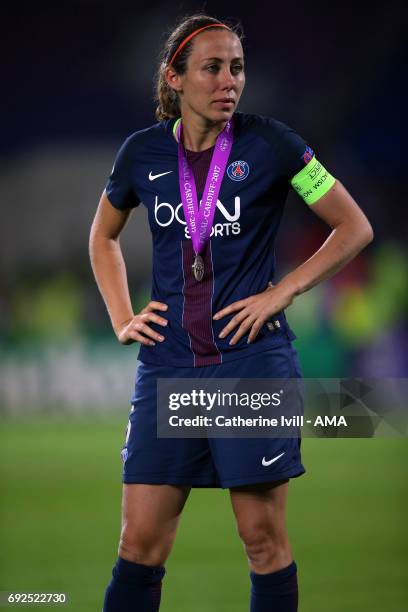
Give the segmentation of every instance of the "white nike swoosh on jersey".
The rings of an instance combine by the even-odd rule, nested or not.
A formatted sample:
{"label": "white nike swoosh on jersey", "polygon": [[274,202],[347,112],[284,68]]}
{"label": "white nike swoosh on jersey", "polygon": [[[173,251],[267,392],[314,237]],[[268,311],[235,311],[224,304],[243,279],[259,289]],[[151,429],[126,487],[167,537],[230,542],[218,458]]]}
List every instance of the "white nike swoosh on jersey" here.
{"label": "white nike swoosh on jersey", "polygon": [[149,176],[149,180],[151,181],[155,180],[155,179],[170,173],[173,171],[170,171],[154,175],[153,175],[151,171],[150,170]]}
{"label": "white nike swoosh on jersey", "polygon": [[268,466],[275,462],[276,461],[286,453],[284,452],[282,452],[282,453],[268,461],[267,461],[265,457],[263,457],[262,461],[262,465],[264,466]]}

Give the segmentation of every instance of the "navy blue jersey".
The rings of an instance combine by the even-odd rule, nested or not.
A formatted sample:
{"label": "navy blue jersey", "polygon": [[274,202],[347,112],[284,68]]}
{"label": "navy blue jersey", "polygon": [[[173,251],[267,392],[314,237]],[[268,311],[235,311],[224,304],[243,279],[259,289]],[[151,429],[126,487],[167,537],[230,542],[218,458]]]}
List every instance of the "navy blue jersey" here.
{"label": "navy blue jersey", "polygon": [[274,282],[275,265],[274,244],[291,180],[308,162],[313,152],[299,135],[286,125],[270,117],[237,112],[234,116],[234,141],[218,198],[211,236],[202,255],[205,267],[205,276],[200,282],[195,279],[191,269],[194,253],[181,202],[178,173],[178,145],[173,133],[175,119],[164,121],[132,134],[120,148],[106,188],[107,197],[113,206],[121,210],[142,204],[146,205],[153,244],[153,273],[151,299],[168,304],[168,311],[159,314],[169,321],[165,328],[152,322],[148,325],[166,338],[152,346],[140,345],[139,360],[149,363],[196,367],[219,364],[274,347],[295,338],[282,311],[272,318],[279,320],[280,328],[271,330],[265,322],[253,343],[247,344],[247,333],[233,346],[228,345],[238,327],[221,340],[218,335],[236,313],[214,322],[212,315],[232,303],[265,290],[269,281]]}

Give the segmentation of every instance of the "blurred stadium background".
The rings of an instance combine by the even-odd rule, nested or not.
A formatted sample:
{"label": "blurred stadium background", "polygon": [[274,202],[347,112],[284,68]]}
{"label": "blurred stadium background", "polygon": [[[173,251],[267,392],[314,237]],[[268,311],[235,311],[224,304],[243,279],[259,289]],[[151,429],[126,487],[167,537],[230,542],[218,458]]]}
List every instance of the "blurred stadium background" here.
{"label": "blurred stadium background", "polygon": [[[406,173],[404,78],[406,71],[406,3],[346,3],[330,6],[322,2],[262,4],[215,2],[148,3],[84,1],[6,4],[3,10],[4,79],[0,174],[3,231],[0,246],[0,306],[1,516],[0,589],[56,589],[72,593],[72,610],[98,610],[115,556],[120,524],[120,451],[137,360],[137,346],[123,347],[116,342],[89,266],[88,235],[95,209],[119,146],[130,133],[154,123],[152,95],[156,59],[167,30],[184,14],[202,9],[220,18],[240,18],[245,30],[247,84],[238,110],[272,115],[293,127],[306,139],[329,170],[343,182],[367,214],[374,228],[375,241],[339,275],[298,298],[286,313],[295,331],[305,377],[407,377],[408,305],[407,209],[403,177]],[[408,610],[406,505],[408,501],[406,439],[370,440],[303,440],[307,476],[292,482],[289,519],[295,556],[301,569],[302,612],[361,610],[399,612]],[[186,508],[175,550],[169,562],[162,612],[245,611],[248,588],[246,562],[234,529],[226,491],[194,491]],[[279,277],[315,252],[329,231],[293,193],[288,200],[277,247]],[[135,313],[149,301],[151,245],[145,210],[141,207],[134,213],[122,239]]]}

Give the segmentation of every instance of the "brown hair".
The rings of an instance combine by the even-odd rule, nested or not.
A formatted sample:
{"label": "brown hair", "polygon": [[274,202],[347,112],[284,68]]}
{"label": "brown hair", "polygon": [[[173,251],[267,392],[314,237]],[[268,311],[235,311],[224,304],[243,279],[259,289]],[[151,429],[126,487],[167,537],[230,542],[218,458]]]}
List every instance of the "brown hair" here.
{"label": "brown hair", "polygon": [[[242,40],[244,37],[241,24],[238,23],[234,25],[203,14],[196,14],[185,18],[170,32],[164,45],[159,57],[159,64],[155,81],[155,101],[157,105],[155,112],[155,116],[158,121],[179,117],[181,113],[180,108],[178,94],[168,84],[165,77],[165,71],[169,63],[179,46],[191,33],[200,28],[214,24],[222,24],[226,26]],[[175,71],[179,74],[184,74],[186,71],[188,58],[192,50],[192,39],[187,42],[177,55],[172,65]]]}

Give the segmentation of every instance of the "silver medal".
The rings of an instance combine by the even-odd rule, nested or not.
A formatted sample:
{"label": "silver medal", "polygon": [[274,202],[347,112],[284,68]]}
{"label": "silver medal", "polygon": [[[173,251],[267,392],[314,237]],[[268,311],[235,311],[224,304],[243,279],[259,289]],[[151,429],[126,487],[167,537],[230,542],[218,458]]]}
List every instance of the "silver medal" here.
{"label": "silver medal", "polygon": [[192,268],[194,276],[197,281],[201,281],[203,279],[204,273],[204,262],[201,256],[200,255],[196,255],[194,261],[193,265],[192,263]]}

